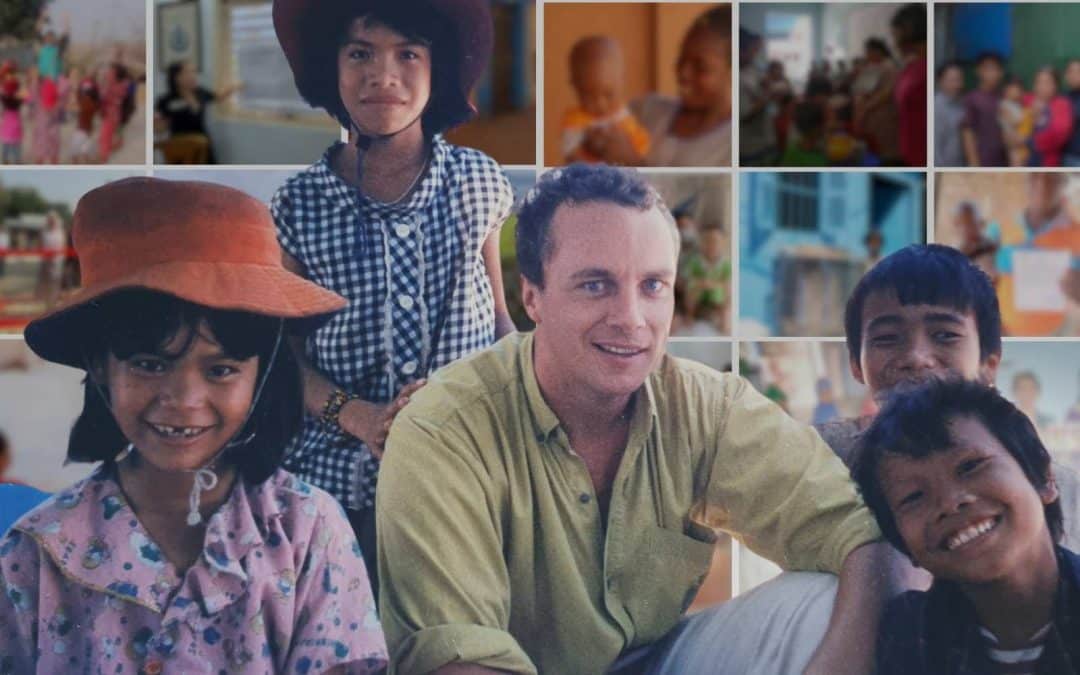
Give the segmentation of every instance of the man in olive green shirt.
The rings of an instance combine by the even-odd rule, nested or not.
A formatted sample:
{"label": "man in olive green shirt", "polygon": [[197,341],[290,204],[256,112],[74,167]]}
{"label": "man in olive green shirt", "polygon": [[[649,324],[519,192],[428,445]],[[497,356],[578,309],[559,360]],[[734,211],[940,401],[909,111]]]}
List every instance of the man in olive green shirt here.
{"label": "man in olive green shirt", "polygon": [[678,235],[670,216],[654,191],[633,171],[577,166],[544,175],[518,215],[518,250],[525,306],[538,328],[530,335],[511,335],[490,348],[439,371],[398,416],[389,437],[377,495],[381,616],[391,652],[391,673],[603,673],[633,650],[658,642],[675,628],[709,568],[715,527],[731,531],[747,545],[788,568],[840,573],[839,591],[828,631],[807,672],[868,672],[880,607],[890,578],[878,529],[840,462],[813,431],[791,420],[741,379],[664,355],[672,313]]}

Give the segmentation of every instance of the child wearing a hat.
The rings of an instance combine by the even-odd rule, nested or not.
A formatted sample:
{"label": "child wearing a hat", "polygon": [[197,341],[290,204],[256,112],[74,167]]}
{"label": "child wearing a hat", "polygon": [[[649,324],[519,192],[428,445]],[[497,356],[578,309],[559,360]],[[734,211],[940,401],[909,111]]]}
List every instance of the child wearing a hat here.
{"label": "child wearing a hat", "polygon": [[369,673],[381,671],[388,657],[364,563],[346,518],[331,497],[279,468],[285,445],[302,421],[300,372],[284,333],[312,330],[345,304],[340,297],[284,269],[272,219],[263,204],[235,190],[209,184],[132,177],[87,193],[74,215],[74,241],[84,275],[84,288],[26,328],[27,344],[42,358],[87,371],[84,407],[69,436],[68,457],[72,461],[102,462],[90,475],[19,519],[0,543],[0,673],[135,672]]}
{"label": "child wearing a hat", "polygon": [[323,107],[349,131],[354,141],[332,145],[318,162],[286,182],[271,203],[287,265],[309,279],[348,298],[349,306],[308,339],[302,360],[308,417],[287,458],[287,467],[336,496],[347,509],[367,554],[374,555],[373,505],[376,464],[392,418],[430,372],[487,345],[514,329],[504,303],[497,235],[513,204],[512,189],[496,162],[481,152],[448,144],[440,134],[473,116],[469,93],[489,61],[493,40],[490,0],[274,0],[274,25],[301,94],[314,106]]}

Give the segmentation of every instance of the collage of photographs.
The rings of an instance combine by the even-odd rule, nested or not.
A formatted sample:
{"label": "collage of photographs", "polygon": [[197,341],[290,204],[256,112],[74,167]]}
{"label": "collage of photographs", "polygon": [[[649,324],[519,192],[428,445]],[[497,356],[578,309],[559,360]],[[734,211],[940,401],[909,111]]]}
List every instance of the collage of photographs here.
{"label": "collage of photographs", "polygon": [[462,0],[0,0],[0,675],[79,673],[718,675],[1080,675],[1080,39],[1080,2]]}

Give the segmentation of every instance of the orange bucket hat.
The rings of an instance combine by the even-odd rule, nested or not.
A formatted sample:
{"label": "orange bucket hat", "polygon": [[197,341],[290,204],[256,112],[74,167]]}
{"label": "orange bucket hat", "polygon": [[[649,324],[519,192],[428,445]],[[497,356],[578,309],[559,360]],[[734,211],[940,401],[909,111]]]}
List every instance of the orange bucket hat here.
{"label": "orange bucket hat", "polygon": [[289,333],[303,333],[316,329],[347,304],[345,299],[285,269],[273,220],[265,204],[236,189],[210,183],[136,177],[116,181],[86,193],[78,203],[73,218],[73,243],[81,265],[83,287],[26,327],[24,337],[32,350],[46,360],[85,369],[79,337],[79,326],[93,315],[95,301],[121,289],[140,288],[163,292],[200,305],[217,309],[241,311],[282,318]]}

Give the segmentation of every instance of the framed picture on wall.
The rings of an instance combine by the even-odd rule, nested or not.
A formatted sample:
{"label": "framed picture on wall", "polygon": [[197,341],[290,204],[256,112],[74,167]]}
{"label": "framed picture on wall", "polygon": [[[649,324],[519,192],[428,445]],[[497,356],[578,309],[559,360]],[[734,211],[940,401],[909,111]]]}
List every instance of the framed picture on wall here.
{"label": "framed picture on wall", "polygon": [[197,72],[201,72],[200,53],[200,44],[199,7],[197,1],[181,1],[157,5],[156,41],[159,69],[163,71],[172,63],[178,61],[186,61],[191,63]]}

